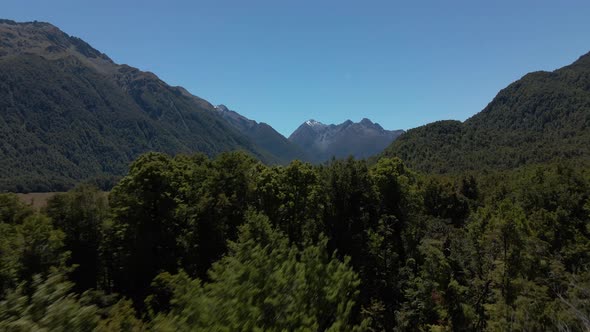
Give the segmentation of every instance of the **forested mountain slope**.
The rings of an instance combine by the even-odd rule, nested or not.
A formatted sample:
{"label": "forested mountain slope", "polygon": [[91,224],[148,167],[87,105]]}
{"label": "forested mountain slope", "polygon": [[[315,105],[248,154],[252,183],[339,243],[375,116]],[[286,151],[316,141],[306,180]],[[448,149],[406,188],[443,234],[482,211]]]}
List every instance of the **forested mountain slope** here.
{"label": "forested mountain slope", "polygon": [[246,136],[228,124],[216,114],[214,106],[204,100],[192,95],[182,88],[169,86],[155,75],[126,65],[119,65],[78,38],[69,36],[50,24],[37,22],[23,23],[1,20],[0,25],[0,191],[47,191],[62,190],[82,180],[94,179],[105,184],[112,177],[124,174],[130,161],[146,151],[159,151],[171,154],[201,152],[211,156],[223,151],[239,149],[244,150],[265,161],[275,162],[280,159],[258,147]]}
{"label": "forested mountain slope", "polygon": [[562,159],[589,160],[590,153],[590,54],[586,54],[570,65],[551,72],[536,72],[528,74],[499,92],[484,110],[462,123],[457,121],[440,121],[410,130],[385,150],[384,156],[399,156],[412,167],[423,171],[445,173],[468,170],[489,169],[508,169],[527,164],[538,163]]}

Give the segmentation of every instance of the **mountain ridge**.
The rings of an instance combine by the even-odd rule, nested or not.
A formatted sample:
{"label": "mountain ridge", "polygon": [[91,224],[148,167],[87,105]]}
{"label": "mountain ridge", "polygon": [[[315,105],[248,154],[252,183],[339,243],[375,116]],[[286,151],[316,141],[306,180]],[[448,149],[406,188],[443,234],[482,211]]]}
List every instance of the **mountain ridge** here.
{"label": "mountain ridge", "polygon": [[312,157],[314,162],[323,162],[333,157],[340,158],[344,158],[350,156],[357,158],[365,158],[379,153],[401,134],[403,130],[395,130],[391,131],[383,129],[378,123],[374,123],[367,118],[363,118],[360,122],[356,123],[348,119],[339,125],[331,124],[327,125],[312,119],[306,121],[302,124],[289,136],[289,140],[297,145],[305,151]]}
{"label": "mountain ridge", "polygon": [[303,161],[310,161],[311,159],[303,150],[291,142],[268,124],[263,122],[258,122],[248,118],[232,110],[222,104],[215,106],[216,111],[227,121],[238,130],[247,136],[257,145],[276,156],[280,157],[279,163],[286,163],[296,159]]}
{"label": "mountain ridge", "polygon": [[463,122],[455,121],[440,121],[411,129],[388,147],[382,155],[387,156],[398,156],[407,162],[409,166],[425,172],[448,173],[486,169],[510,169],[533,163],[543,163],[562,159],[588,161],[590,157],[590,78],[590,53],[586,53],[570,64],[553,71],[538,71],[529,73],[498,92],[486,107]]}
{"label": "mountain ridge", "polygon": [[10,20],[0,20],[0,139],[0,191],[62,191],[81,181],[92,180],[112,184],[111,178],[125,174],[129,163],[142,153],[149,151],[158,151],[170,154],[202,152],[211,156],[223,151],[243,150],[266,162],[276,162],[279,158],[254,144],[250,138],[236,130],[216,113],[214,106],[205,100],[191,94],[185,89],[168,85],[154,74],[124,64],[120,65],[82,40],[67,34],[49,23],[35,22],[18,23]]}

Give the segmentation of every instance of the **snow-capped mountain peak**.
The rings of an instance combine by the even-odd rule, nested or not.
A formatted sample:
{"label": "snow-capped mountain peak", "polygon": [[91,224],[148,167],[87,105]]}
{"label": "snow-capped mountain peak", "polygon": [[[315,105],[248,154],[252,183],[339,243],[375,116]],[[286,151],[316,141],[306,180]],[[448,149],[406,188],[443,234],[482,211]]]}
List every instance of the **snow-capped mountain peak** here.
{"label": "snow-capped mountain peak", "polygon": [[301,125],[290,135],[288,139],[300,147],[309,155],[313,157],[315,161],[322,162],[329,159],[333,156],[340,158],[345,158],[350,155],[360,158],[367,157],[379,153],[401,134],[404,131],[398,130],[385,130],[379,125],[364,117],[360,122],[356,123],[350,120],[348,120],[338,125],[333,124],[327,125],[312,119],[305,122]]}
{"label": "snow-capped mountain peak", "polygon": [[322,127],[326,125],[313,119],[311,119],[305,122],[308,126],[315,127],[321,126]]}

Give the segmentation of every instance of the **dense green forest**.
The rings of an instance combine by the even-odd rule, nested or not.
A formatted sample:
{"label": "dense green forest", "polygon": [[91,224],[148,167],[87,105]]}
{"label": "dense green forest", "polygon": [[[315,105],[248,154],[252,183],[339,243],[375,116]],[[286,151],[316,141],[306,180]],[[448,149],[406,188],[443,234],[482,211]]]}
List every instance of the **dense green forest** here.
{"label": "dense green forest", "polygon": [[41,211],[35,211],[12,194],[0,194],[0,330],[17,331],[45,330],[60,331],[191,331],[195,330],[228,331],[576,331],[590,329],[590,175],[588,169],[555,163],[473,175],[435,176],[414,172],[398,158],[383,158],[371,165],[359,160],[337,160],[317,167],[296,161],[286,166],[267,166],[243,153],[233,152],[210,159],[204,155],[144,154],[131,165],[128,174],[107,194],[87,184],[53,197]]}

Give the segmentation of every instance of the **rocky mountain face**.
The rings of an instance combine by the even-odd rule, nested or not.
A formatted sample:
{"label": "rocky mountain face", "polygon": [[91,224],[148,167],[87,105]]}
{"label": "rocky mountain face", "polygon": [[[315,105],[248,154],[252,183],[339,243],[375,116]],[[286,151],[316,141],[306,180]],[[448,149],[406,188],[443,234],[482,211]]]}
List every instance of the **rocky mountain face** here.
{"label": "rocky mountain face", "polygon": [[220,116],[224,119],[236,129],[248,137],[259,147],[269,152],[278,158],[278,163],[286,163],[296,159],[309,162],[310,158],[302,149],[290,141],[269,125],[265,123],[259,123],[253,120],[247,118],[234,111],[230,110],[224,105],[219,105],[215,107]]}
{"label": "rocky mountain face", "polygon": [[183,88],[170,86],[151,73],[142,71],[127,65],[118,65],[107,56],[80,39],[66,34],[51,24],[38,22],[20,23],[0,19],[0,191],[57,191],[66,189],[83,180],[108,181],[114,176],[125,174],[128,164],[139,155],[147,151],[160,151],[172,154],[202,152],[208,155],[214,155],[220,152],[238,149],[247,151],[264,161],[277,162],[280,158],[258,146],[247,136],[225,121],[210,103],[189,93]]}
{"label": "rocky mountain face", "polygon": [[327,125],[314,120],[309,120],[302,124],[292,133],[288,139],[303,149],[310,157],[314,162],[322,162],[328,160],[333,157],[340,158],[345,158],[352,155],[356,158],[365,158],[379,153],[392,142],[403,133],[403,130],[385,130],[380,125],[365,118],[357,123],[348,120],[338,125]]}
{"label": "rocky mountain face", "polygon": [[389,156],[398,156],[412,167],[426,172],[447,173],[463,171],[487,169],[512,169],[523,165],[556,161],[566,161],[590,162],[590,53],[581,57],[572,64],[552,72],[534,72],[526,75],[499,92],[485,109],[464,122],[454,121],[440,121],[410,130],[393,143],[383,154]]}

